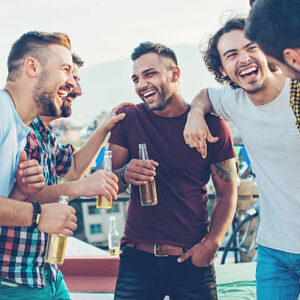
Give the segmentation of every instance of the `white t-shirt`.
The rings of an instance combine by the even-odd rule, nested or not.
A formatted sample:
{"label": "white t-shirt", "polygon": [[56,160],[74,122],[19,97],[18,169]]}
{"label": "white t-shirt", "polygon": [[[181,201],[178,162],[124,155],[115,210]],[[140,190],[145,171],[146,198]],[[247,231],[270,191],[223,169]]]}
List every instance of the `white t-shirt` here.
{"label": "white t-shirt", "polygon": [[289,79],[277,98],[268,104],[260,106],[255,106],[242,89],[234,90],[230,88],[214,89],[208,89],[208,93],[215,112],[225,119],[231,119],[238,128],[248,153],[252,166],[257,178],[260,201],[260,207],[261,221],[257,239],[258,243],[267,247],[292,253],[300,254],[300,138],[300,134],[295,124],[296,120],[293,112],[289,105]]}
{"label": "white t-shirt", "polygon": [[24,125],[17,112],[11,100],[8,96],[4,91],[0,90],[0,196],[8,197],[13,187],[16,169],[18,164],[19,156],[20,151],[23,150],[26,143],[26,136],[29,132],[29,128]]}

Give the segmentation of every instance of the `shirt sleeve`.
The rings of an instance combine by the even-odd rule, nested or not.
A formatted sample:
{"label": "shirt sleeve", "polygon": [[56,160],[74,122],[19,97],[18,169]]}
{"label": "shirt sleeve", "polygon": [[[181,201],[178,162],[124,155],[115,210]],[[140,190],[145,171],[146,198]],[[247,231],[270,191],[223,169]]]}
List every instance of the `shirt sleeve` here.
{"label": "shirt sleeve", "polygon": [[55,150],[56,156],[56,174],[59,176],[63,177],[69,170],[71,166],[72,162],[72,155],[75,151],[74,147],[70,144],[63,145],[58,142],[55,138],[56,152]]}
{"label": "shirt sleeve", "polygon": [[6,100],[0,98],[0,146],[2,142],[2,141],[5,137],[8,131],[11,122],[13,117],[9,108],[9,106]]}
{"label": "shirt sleeve", "polygon": [[231,120],[231,119],[229,111],[228,106],[230,103],[230,98],[234,98],[234,91],[229,88],[218,88],[220,89],[212,88],[208,88],[207,90],[209,98],[214,110],[214,112],[223,118],[227,120]]}
{"label": "shirt sleeve", "polygon": [[31,127],[29,133],[26,137],[26,144],[24,149],[27,155],[27,159],[35,159],[37,160],[40,165],[41,163],[41,154],[39,150],[38,152],[38,148],[37,145],[39,145],[39,142],[37,137],[35,133]]}
{"label": "shirt sleeve", "polygon": [[128,130],[127,129],[129,125],[130,127],[130,115],[132,115],[133,110],[129,107],[125,107],[118,111],[118,113],[125,113],[126,117],[115,125],[111,132],[111,135],[109,139],[109,143],[118,145],[128,149],[128,141],[127,134]]}
{"label": "shirt sleeve", "polygon": [[229,127],[225,121],[219,118],[214,116],[210,116],[208,120],[207,119],[208,126],[213,136],[218,136],[219,140],[215,143],[208,143],[208,152],[210,164],[219,162],[227,160],[235,157],[236,155],[234,149],[234,145],[233,136]]}

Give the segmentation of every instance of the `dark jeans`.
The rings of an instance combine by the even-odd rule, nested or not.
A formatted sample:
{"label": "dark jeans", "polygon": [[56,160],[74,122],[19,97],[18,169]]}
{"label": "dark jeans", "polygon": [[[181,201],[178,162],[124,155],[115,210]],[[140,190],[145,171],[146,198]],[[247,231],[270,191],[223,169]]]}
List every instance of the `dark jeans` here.
{"label": "dark jeans", "polygon": [[182,263],[177,263],[177,256],[162,257],[158,257],[143,251],[128,247],[123,247],[120,257],[120,264],[114,299],[117,300],[125,299],[130,300],[161,300],[168,294],[172,300],[217,300],[216,285],[214,267],[212,266],[200,268],[193,265],[190,259]]}

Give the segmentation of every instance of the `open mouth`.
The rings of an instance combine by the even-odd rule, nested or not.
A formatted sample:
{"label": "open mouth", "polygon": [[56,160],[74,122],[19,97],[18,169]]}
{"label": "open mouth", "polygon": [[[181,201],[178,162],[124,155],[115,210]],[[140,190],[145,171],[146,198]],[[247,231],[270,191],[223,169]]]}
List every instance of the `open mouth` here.
{"label": "open mouth", "polygon": [[251,78],[255,77],[258,73],[258,68],[255,66],[251,66],[246,68],[245,68],[240,71],[239,74],[241,77],[246,78]]}
{"label": "open mouth", "polygon": [[69,93],[65,99],[68,104],[69,102],[70,106],[74,100],[75,100],[77,96],[75,94],[71,93]]}
{"label": "open mouth", "polygon": [[60,88],[57,92],[58,95],[61,100],[67,96],[69,91],[68,90],[64,88]]}
{"label": "open mouth", "polygon": [[148,91],[141,92],[140,95],[144,101],[148,102],[148,103],[153,101],[154,100],[154,96],[155,96],[157,92],[154,90],[146,90]]}

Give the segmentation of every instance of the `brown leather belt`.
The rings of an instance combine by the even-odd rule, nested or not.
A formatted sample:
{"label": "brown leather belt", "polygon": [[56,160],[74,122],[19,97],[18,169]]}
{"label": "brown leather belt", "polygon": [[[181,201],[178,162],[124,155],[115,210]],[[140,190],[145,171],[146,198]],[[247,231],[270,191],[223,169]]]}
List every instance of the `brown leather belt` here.
{"label": "brown leather belt", "polygon": [[187,251],[187,249],[175,246],[168,245],[154,244],[150,244],[132,243],[128,243],[124,246],[126,246],[130,247],[153,254],[157,257],[177,256],[179,256],[183,254],[183,253]]}

